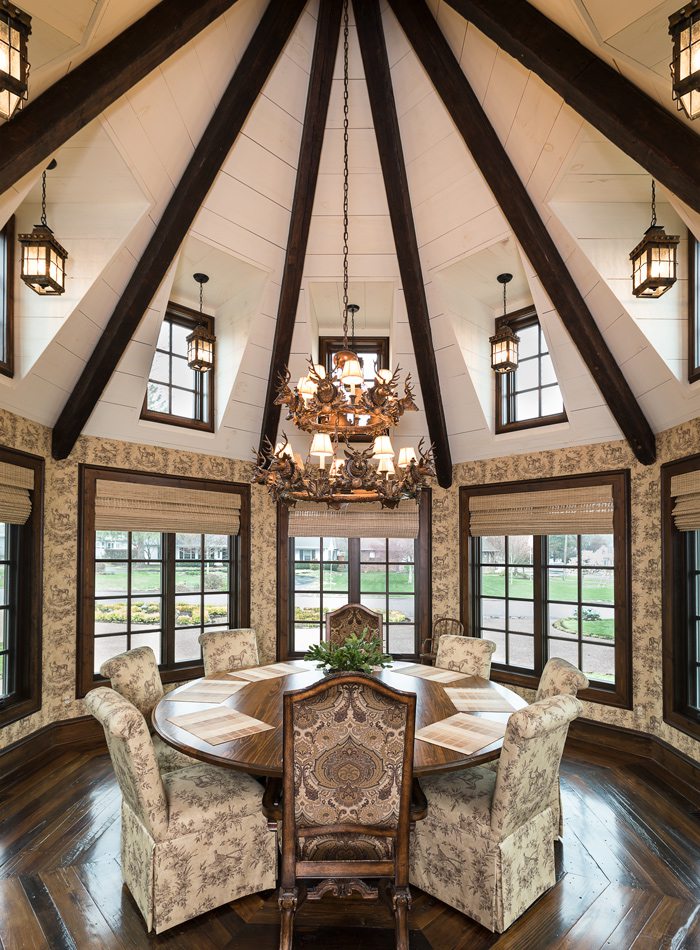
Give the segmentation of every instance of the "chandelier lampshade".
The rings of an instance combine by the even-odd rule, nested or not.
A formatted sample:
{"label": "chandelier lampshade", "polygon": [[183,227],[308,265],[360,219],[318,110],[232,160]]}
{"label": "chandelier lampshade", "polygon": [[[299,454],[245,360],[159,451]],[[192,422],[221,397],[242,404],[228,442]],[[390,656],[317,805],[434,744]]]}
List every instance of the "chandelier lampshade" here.
{"label": "chandelier lampshade", "polygon": [[31,31],[31,17],[6,0],[0,0],[0,120],[10,120],[27,98],[28,86],[29,66],[27,48],[27,41]]}
{"label": "chandelier lampshade", "polygon": [[692,0],[669,18],[669,33],[673,40],[673,50],[671,68],[673,97],[676,101],[678,106],[691,120],[700,116],[700,0]]}
{"label": "chandelier lampshade", "polygon": [[415,450],[411,447],[399,449],[398,466],[401,470],[407,467],[412,463],[418,462],[417,461]]}
{"label": "chandelier lampshade", "polygon": [[20,276],[23,282],[37,294],[44,296],[64,294],[65,288],[65,268],[68,252],[56,239],[47,222],[46,205],[46,171],[54,169],[57,165],[56,161],[52,160],[42,175],[42,204],[41,223],[34,226],[31,233],[17,235],[21,248],[21,267]]}
{"label": "chandelier lampshade", "polygon": [[658,298],[668,291],[675,283],[677,278],[677,250],[680,238],[678,235],[667,235],[662,225],[657,224],[656,217],[655,184],[652,180],[652,220],[641,241],[629,255],[632,263],[632,293],[639,298]]}
{"label": "chandelier lampshade", "polygon": [[374,457],[381,460],[386,459],[393,459],[395,455],[391,441],[389,436],[384,435],[375,437],[373,448]]}

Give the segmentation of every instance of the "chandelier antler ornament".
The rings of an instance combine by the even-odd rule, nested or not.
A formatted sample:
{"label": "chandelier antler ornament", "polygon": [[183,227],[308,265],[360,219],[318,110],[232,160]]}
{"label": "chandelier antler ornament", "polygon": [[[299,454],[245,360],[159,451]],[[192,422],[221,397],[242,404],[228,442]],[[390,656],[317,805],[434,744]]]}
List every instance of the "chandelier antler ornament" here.
{"label": "chandelier antler ornament", "polygon": [[[395,453],[388,433],[399,421],[405,412],[417,411],[410,374],[405,377],[403,395],[399,395],[400,368],[376,370],[373,382],[367,382],[355,346],[355,316],[360,307],[349,302],[349,171],[348,148],[349,139],[348,4],[345,0],[343,30],[344,76],[343,229],[343,348],[335,354],[331,371],[309,358],[309,370],[294,387],[288,368],[281,374],[275,404],[286,407],[288,419],[300,430],[314,436],[305,462],[292,448],[285,434],[275,447],[266,439],[258,456],[253,483],[265,485],[275,499],[293,505],[300,501],[320,502],[336,509],[347,503],[379,502],[382,507],[395,508],[404,499],[416,498],[435,475],[432,446],[425,449],[422,439],[417,452],[411,447],[400,449],[396,472],[393,460]],[[346,444],[358,438],[375,440],[368,449],[354,449]],[[344,459],[337,455],[341,443],[344,448]],[[311,463],[311,456],[318,458],[318,466]]]}

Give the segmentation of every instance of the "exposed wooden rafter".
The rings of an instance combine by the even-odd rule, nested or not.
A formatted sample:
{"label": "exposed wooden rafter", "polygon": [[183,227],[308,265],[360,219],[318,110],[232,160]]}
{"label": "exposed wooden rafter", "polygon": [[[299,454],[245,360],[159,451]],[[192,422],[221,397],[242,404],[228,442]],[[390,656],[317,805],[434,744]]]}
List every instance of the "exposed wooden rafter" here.
{"label": "exposed wooden rafter", "polygon": [[275,444],[280,415],[280,406],[274,404],[280,377],[288,364],[304,266],[331,89],[339,35],[342,0],[325,0],[320,6],[305,112],[298,164],[280,293],[261,432],[260,447],[262,452],[266,438]]}
{"label": "exposed wooden rafter", "polygon": [[395,14],[518,240],[523,248],[606,401],[609,408],[638,459],[645,464],[651,464],[656,458],[655,437],[624,376],[611,353],[598,327],[515,169],[429,9],[424,3],[406,3],[401,0],[388,0]]}
{"label": "exposed wooden rafter", "polygon": [[0,127],[0,193],[4,192],[29,171],[47,158],[83,127],[233,5],[237,0],[164,0],[88,59],[48,88],[10,121]]}
{"label": "exposed wooden rafter", "polygon": [[[699,147],[697,134],[679,119],[524,0],[445,0],[448,4],[504,50],[538,75],[584,118],[670,190],[694,209],[700,212],[700,163],[696,160]],[[676,108],[672,102],[669,88],[669,108]]]}
{"label": "exposed wooden rafter", "polygon": [[380,9],[378,0],[354,0],[353,5],[372,114],[397,256],[429,434],[434,446],[437,479],[441,487],[448,488],[452,483],[452,464],[422,271],[412,211],[410,196]]}
{"label": "exposed wooden rafter", "polygon": [[307,0],[271,0],[245,52],[164,212],[159,224],[54,427],[51,450],[55,459],[62,459],[68,456],[130,341],[238,135],[255,101],[288,39]]}

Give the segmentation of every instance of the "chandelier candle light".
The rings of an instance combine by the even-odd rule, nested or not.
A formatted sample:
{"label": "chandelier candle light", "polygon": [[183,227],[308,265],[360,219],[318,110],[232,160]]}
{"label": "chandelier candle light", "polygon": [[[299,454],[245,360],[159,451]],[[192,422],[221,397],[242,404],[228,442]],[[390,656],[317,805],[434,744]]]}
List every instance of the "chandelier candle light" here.
{"label": "chandelier candle light", "polygon": [[[410,374],[405,377],[403,396],[398,395],[399,370],[377,369],[373,383],[367,383],[355,346],[355,315],[360,307],[348,302],[349,176],[348,147],[349,138],[348,25],[348,0],[344,0],[344,63],[343,246],[343,348],[334,355],[332,372],[309,359],[309,372],[300,378],[296,386],[291,385],[291,373],[286,369],[274,404],[287,407],[287,417],[299,430],[313,435],[306,462],[294,452],[286,436],[274,448],[269,441],[259,453],[253,482],[265,485],[275,499],[294,505],[297,501],[321,502],[335,508],[350,502],[379,502],[382,507],[394,508],[404,499],[415,499],[434,475],[432,446],[424,449],[422,439],[417,451],[412,447],[400,449],[396,468],[394,464],[395,454],[389,433],[406,411],[418,411],[413,395]],[[368,449],[354,449],[346,444],[359,437],[374,438]],[[335,456],[341,443],[346,445],[343,458]]]}

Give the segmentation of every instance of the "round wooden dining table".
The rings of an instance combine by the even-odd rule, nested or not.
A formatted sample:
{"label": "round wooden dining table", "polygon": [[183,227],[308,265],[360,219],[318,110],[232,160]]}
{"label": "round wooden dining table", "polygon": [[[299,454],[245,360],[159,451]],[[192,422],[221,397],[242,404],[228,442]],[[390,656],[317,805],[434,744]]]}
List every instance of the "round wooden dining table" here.
{"label": "round wooden dining table", "polygon": [[[221,702],[214,699],[208,703],[183,701],[177,697],[193,687],[192,681],[181,686],[163,696],[153,711],[154,729],[166,743],[194,758],[270,778],[282,778],[282,745],[283,695],[286,691],[306,688],[323,678],[324,673],[306,660],[291,660],[284,664],[299,670],[282,676],[251,682]],[[478,677],[463,676],[448,683],[402,674],[401,670],[414,664],[398,663],[373,675],[392,688],[416,694],[416,730],[454,715],[457,711],[445,690],[445,686],[483,691],[486,707],[499,698],[507,701],[514,711],[527,705],[526,701],[506,687]],[[214,708],[236,710],[274,727],[245,737],[213,744],[172,722],[173,718]],[[414,750],[414,775],[418,777],[460,769],[492,760],[498,756],[504,740],[500,738],[469,755],[416,739]],[[475,710],[473,715],[504,723],[510,713]],[[238,682],[235,672],[214,674],[194,683],[208,680]]]}

